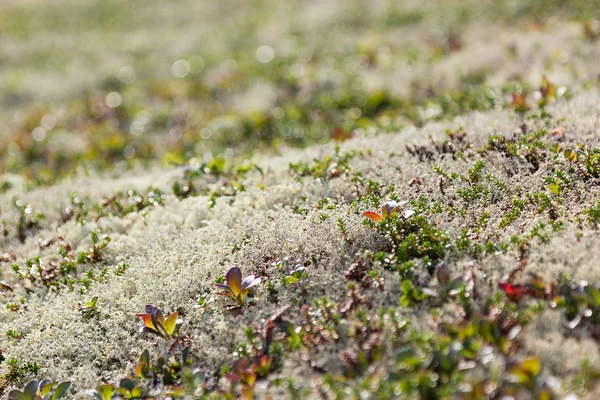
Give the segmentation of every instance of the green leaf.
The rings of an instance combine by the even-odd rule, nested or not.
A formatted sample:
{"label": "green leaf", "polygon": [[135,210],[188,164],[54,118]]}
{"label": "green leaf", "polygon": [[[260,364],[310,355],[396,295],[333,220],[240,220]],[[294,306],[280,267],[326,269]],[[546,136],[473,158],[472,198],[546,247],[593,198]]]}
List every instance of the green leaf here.
{"label": "green leaf", "polygon": [[152,314],[152,319],[158,331],[160,332],[160,327],[164,327],[165,321],[162,313],[160,309],[156,308],[156,312]]}
{"label": "green leaf", "polygon": [[9,399],[20,400],[27,400],[27,399],[23,393],[18,390],[13,390],[8,393]]}
{"label": "green leaf", "polygon": [[131,380],[133,379],[126,378],[122,378],[119,384],[119,387],[128,390],[126,391],[130,391],[134,389],[136,385],[135,381]]}
{"label": "green leaf", "polygon": [[403,307],[409,307],[411,304],[411,302],[407,296],[403,295],[400,298],[400,305]]}
{"label": "green leaf", "polygon": [[140,387],[136,387],[132,389],[130,393],[132,398],[142,398],[143,396],[143,389]]}
{"label": "green leaf", "polygon": [[149,354],[148,350],[144,350],[140,356],[139,361],[140,363],[144,362],[143,363],[149,364],[150,360]]}
{"label": "green leaf", "polygon": [[480,334],[482,338],[486,341],[490,343],[497,343],[499,338],[500,334],[497,328],[497,324],[487,320],[483,320],[480,324]]}
{"label": "green leaf", "polygon": [[448,286],[447,290],[448,294],[452,295],[456,295],[465,284],[465,283],[462,278],[455,278]]}
{"label": "green leaf", "polygon": [[407,294],[414,289],[414,285],[413,284],[410,280],[406,279],[402,282],[401,286],[403,293]]}
{"label": "green leaf", "polygon": [[598,307],[600,307],[600,290],[592,286],[586,286],[584,290],[588,295],[591,301],[593,306]]}
{"label": "green leaf", "polygon": [[91,301],[86,304],[88,307],[95,308],[97,303],[98,297],[99,296],[94,296]]}
{"label": "green leaf", "polygon": [[519,369],[514,369],[516,370],[512,371],[510,375],[511,381],[525,385],[531,385],[531,377]]}
{"label": "green leaf", "polygon": [[208,169],[213,173],[217,174],[223,172],[226,162],[224,158],[220,157],[215,157],[214,159],[210,161],[207,165]]}
{"label": "green leaf", "polygon": [[36,396],[38,387],[38,382],[37,380],[33,380],[29,382],[28,382],[24,389],[23,390],[23,394],[25,399],[30,400],[28,399],[34,400]]}
{"label": "green leaf", "polygon": [[411,347],[406,349],[402,349],[396,353],[395,360],[396,364],[405,365],[409,367],[413,368],[421,364],[421,358],[417,354]]}
{"label": "green leaf", "polygon": [[70,381],[67,381],[60,383],[56,388],[53,396],[53,400],[55,400],[59,399],[64,396],[71,386],[71,382]]}
{"label": "green leaf", "polygon": [[175,386],[171,387],[170,387],[168,392],[165,394],[168,396],[176,398],[180,397],[184,397],[186,393],[184,388]]}
{"label": "green leaf", "polygon": [[144,379],[146,378],[149,372],[148,364],[144,362],[139,362],[137,366],[135,368],[135,372],[137,376]]}

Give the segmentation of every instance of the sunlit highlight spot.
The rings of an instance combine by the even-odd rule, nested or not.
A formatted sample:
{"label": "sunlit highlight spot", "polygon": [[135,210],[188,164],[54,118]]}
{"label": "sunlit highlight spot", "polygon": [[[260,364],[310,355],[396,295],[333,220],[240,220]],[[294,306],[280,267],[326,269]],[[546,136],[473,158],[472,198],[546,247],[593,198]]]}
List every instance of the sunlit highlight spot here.
{"label": "sunlit highlight spot", "polygon": [[133,158],[135,154],[135,150],[133,146],[129,145],[124,148],[123,153],[126,158],[129,159]]}
{"label": "sunlit highlight spot", "polygon": [[108,94],[107,94],[105,98],[105,102],[107,106],[111,108],[115,108],[119,106],[120,105],[122,100],[121,95],[117,92],[112,92]]}
{"label": "sunlit highlight spot", "polygon": [[56,124],[57,119],[56,118],[53,114],[47,114],[42,117],[41,122],[42,127],[46,129],[47,130],[51,130]]}
{"label": "sunlit highlight spot", "polygon": [[186,61],[181,59],[174,62],[171,67],[171,72],[174,77],[178,78],[182,78],[188,75],[190,71],[190,64]]}
{"label": "sunlit highlight spot", "polygon": [[34,140],[40,142],[38,141],[43,141],[46,137],[47,132],[45,131],[47,130],[42,127],[36,127],[36,128],[32,130],[31,135]]}
{"label": "sunlit highlight spot", "polygon": [[256,57],[260,63],[267,63],[273,60],[275,53],[274,49],[271,46],[265,45],[259,47],[256,51]]}
{"label": "sunlit highlight spot", "polygon": [[123,66],[118,70],[117,77],[120,81],[126,84],[128,84],[132,83],[135,79],[135,72],[133,68],[129,66]]}

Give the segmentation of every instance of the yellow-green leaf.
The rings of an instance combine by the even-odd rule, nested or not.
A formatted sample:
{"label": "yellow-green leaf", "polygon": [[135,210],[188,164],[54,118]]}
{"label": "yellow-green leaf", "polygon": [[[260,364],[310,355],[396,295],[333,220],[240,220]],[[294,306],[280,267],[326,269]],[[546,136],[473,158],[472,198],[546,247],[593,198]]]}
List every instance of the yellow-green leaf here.
{"label": "yellow-green leaf", "polygon": [[172,335],[176,328],[176,325],[178,314],[177,312],[172,312],[169,316],[166,321],[165,325],[165,329],[167,333],[167,334]]}
{"label": "yellow-green leaf", "polygon": [[578,156],[577,153],[570,149],[568,149],[564,151],[564,155],[566,159],[572,162],[574,162],[576,161]]}
{"label": "yellow-green leaf", "polygon": [[40,382],[38,390],[39,390],[40,394],[44,397],[49,393],[55,385],[55,383],[48,381],[50,380],[46,380],[41,382]]}
{"label": "yellow-green leaf", "polygon": [[553,184],[549,184],[548,187],[551,193],[556,194],[558,194],[557,195],[561,193],[561,189],[559,185],[555,183],[551,183]]}
{"label": "yellow-green leaf", "polygon": [[53,400],[55,400],[59,399],[65,395],[71,386],[71,382],[70,381],[66,381],[61,383],[56,387],[53,397],[52,396]]}
{"label": "yellow-green leaf", "polygon": [[101,400],[111,400],[113,397],[115,393],[115,388],[113,385],[107,384],[102,384],[104,385],[99,385],[97,388],[97,393]]}
{"label": "yellow-green leaf", "polygon": [[528,358],[523,361],[522,364],[522,368],[526,371],[532,376],[537,376],[539,373],[541,369],[541,362],[539,358],[535,358],[531,357],[533,358]]}

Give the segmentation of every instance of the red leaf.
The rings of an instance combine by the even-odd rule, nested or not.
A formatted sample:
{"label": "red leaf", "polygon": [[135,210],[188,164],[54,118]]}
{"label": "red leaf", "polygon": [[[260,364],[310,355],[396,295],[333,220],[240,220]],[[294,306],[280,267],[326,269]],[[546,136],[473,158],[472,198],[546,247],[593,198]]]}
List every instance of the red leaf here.
{"label": "red leaf", "polygon": [[528,293],[528,289],[523,285],[507,283],[508,282],[499,282],[498,286],[506,295],[511,301],[518,303],[521,299],[523,295]]}
{"label": "red leaf", "polygon": [[144,325],[149,328],[153,330],[156,330],[156,326],[154,324],[152,320],[152,316],[149,314],[136,314],[136,316],[141,317],[142,317]]}
{"label": "red leaf", "polygon": [[381,215],[375,212],[369,211],[365,212],[362,215],[372,220],[377,223],[381,221],[382,217]]}

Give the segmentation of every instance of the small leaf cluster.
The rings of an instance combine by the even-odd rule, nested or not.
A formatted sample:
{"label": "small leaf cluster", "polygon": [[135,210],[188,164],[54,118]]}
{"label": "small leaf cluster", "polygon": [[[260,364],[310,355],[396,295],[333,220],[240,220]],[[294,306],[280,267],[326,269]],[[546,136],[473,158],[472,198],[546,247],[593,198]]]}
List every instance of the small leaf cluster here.
{"label": "small leaf cluster", "polygon": [[[14,219],[16,226],[17,236],[20,242],[24,243],[29,233],[30,233],[40,228],[40,223],[45,217],[45,215],[41,213],[34,213],[32,205],[28,204],[17,198],[13,198],[12,205],[17,214]],[[7,236],[8,230],[6,223],[4,224],[5,236]]]}
{"label": "small leaf cluster", "polygon": [[71,382],[67,381],[61,383],[53,382],[47,379],[39,381],[33,380],[27,383],[22,391],[16,390],[12,390],[8,395],[9,400],[57,400],[63,397],[67,392],[71,386]]}
{"label": "small leaf cluster", "polygon": [[563,152],[564,157],[574,166],[577,173],[581,175],[586,179],[596,178],[600,178],[600,149],[596,148],[589,148],[583,145],[581,145],[577,150],[567,149]]}
{"label": "small leaf cluster", "polygon": [[190,357],[192,349],[186,345],[179,351],[169,350],[167,356],[170,358],[160,357],[152,362],[149,351],[145,349],[141,354],[132,375],[120,379],[118,384],[99,384],[96,389],[87,392],[97,400],[113,400],[121,398],[129,399],[148,398],[181,398],[196,397],[204,393],[206,384],[204,375],[200,371],[191,368],[192,361]]}
{"label": "small leaf cluster", "polygon": [[85,305],[84,306],[78,305],[78,308],[81,314],[84,319],[89,319],[99,314],[97,307],[98,296],[94,296],[89,302],[85,303]]}
{"label": "small leaf cluster", "polygon": [[135,315],[142,318],[144,325],[141,330],[141,332],[154,334],[168,341],[178,336],[178,331],[181,325],[182,321],[178,319],[178,313],[176,312],[171,313],[165,320],[161,310],[157,307],[149,304],[145,306],[145,312]]}
{"label": "small leaf cluster", "polygon": [[225,277],[225,284],[221,283],[217,283],[213,284],[224,291],[216,294],[228,297],[235,301],[237,307],[242,306],[246,302],[246,298],[251,287],[258,285],[262,280],[253,275],[249,275],[243,278],[241,270],[239,267],[235,266],[230,268]]}
{"label": "small leaf cluster", "polygon": [[345,173],[347,173],[351,170],[349,162],[354,158],[363,154],[360,152],[355,150],[345,153],[341,153],[339,146],[336,146],[334,156],[327,156],[322,159],[314,159],[312,166],[305,162],[290,163],[288,168],[292,176],[297,179],[308,175],[316,180],[326,181],[340,176]]}

